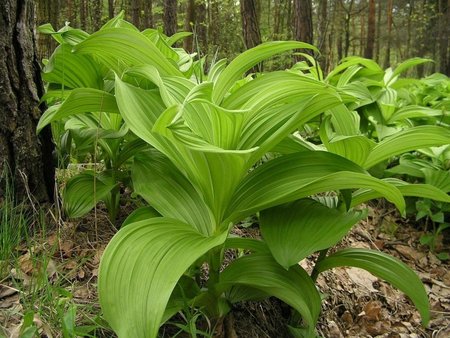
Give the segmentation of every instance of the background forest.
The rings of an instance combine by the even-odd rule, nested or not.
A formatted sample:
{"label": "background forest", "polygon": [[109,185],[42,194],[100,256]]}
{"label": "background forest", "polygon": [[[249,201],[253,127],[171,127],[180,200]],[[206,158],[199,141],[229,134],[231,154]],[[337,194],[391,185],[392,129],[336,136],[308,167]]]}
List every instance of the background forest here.
{"label": "background forest", "polygon": [[[446,0],[385,0],[381,1],[369,0],[248,0],[239,2],[234,0],[184,0],[180,1],[170,0],[159,1],[147,0],[39,0],[38,4],[38,24],[51,23],[57,30],[69,21],[71,26],[83,29],[90,33],[99,29],[101,25],[121,11],[125,10],[126,19],[141,29],[149,27],[160,28],[169,36],[178,31],[194,31],[194,38],[185,39],[183,47],[187,50],[199,52],[212,58],[216,55],[220,58],[226,57],[230,59],[247,48],[253,47],[262,42],[274,40],[297,40],[314,44],[321,52],[321,64],[326,73],[346,56],[357,55],[374,59],[385,68],[415,56],[430,58],[436,61],[415,69],[419,76],[437,71],[449,75],[450,69],[448,46],[448,39],[450,27],[450,2]],[[54,41],[48,35],[40,35],[39,48],[41,58],[49,57],[55,46]]]}

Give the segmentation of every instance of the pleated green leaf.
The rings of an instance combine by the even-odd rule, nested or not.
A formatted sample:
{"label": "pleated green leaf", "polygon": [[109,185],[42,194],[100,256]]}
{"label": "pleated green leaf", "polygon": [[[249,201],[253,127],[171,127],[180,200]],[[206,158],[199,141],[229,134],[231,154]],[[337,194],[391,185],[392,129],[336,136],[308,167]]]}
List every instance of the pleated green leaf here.
{"label": "pleated green leaf", "polygon": [[60,120],[66,117],[77,114],[81,114],[89,112],[98,112],[119,113],[118,107],[114,96],[104,91],[90,88],[75,88],[61,105],[55,105],[49,108],[42,116],[37,126],[37,130],[38,132],[47,125],[53,121]]}
{"label": "pleated green leaf", "polygon": [[106,248],[102,258],[99,270],[99,297],[105,318],[120,338],[156,338],[168,301],[175,286],[182,275],[197,259],[216,246],[222,244],[226,238],[226,233],[213,237],[203,237],[190,226],[174,219],[158,217],[130,224],[123,228],[115,235]]}
{"label": "pleated green leaf", "polygon": [[257,211],[305,197],[321,192],[345,189],[367,188],[376,190],[393,203],[402,211],[405,205],[402,195],[397,188],[381,180],[372,177],[354,163],[346,159],[328,152],[314,151],[306,151],[276,158],[262,165],[249,174],[240,184],[231,200],[232,202],[227,212],[227,216],[232,220],[240,219]]}
{"label": "pleated green leaf", "polygon": [[260,225],[262,234],[276,261],[286,269],[297,264],[304,258],[316,252],[333,246],[350,230],[350,228],[364,216],[364,212],[358,211],[343,212],[329,208],[319,202],[309,199],[303,199],[295,202],[260,211]]}
{"label": "pleated green leaf", "polygon": [[291,306],[299,312],[307,326],[309,334],[308,337],[314,337],[315,326],[320,312],[321,304],[320,296],[313,282],[308,274],[298,265],[286,270],[274,260],[272,256],[267,254],[251,254],[240,258],[232,263],[221,273],[218,288],[223,288],[230,287],[234,285],[242,285],[263,291],[269,295],[275,296]]}
{"label": "pleated green leaf", "polygon": [[387,138],[380,142],[372,149],[366,162],[363,168],[370,168],[382,161],[403,153],[425,147],[438,146],[446,144],[450,144],[450,130],[446,128],[435,126],[416,126],[397,133],[392,136]]}
{"label": "pleated green leaf", "polygon": [[101,89],[103,88],[103,75],[101,71],[101,67],[88,56],[82,55],[76,55],[71,52],[72,46],[66,44],[62,44],[55,49],[42,73],[42,79],[48,83],[57,83],[69,88],[74,88],[83,87]]}
{"label": "pleated green leaf", "polygon": [[[429,184],[412,184],[393,178],[387,178],[382,180],[396,186],[403,196],[407,196],[425,198],[433,199],[433,200],[450,203],[450,196],[440,189],[439,188]],[[380,192],[369,189],[360,189],[355,191],[352,198],[351,206],[355,206],[359,204],[363,203],[369,200],[383,197]]]}
{"label": "pleated green leaf", "polygon": [[123,227],[129,224],[135,223],[140,221],[144,221],[150,219],[150,218],[161,217],[161,216],[153,207],[149,206],[144,206],[146,207],[141,207],[136,209],[123,221],[122,226]]}
{"label": "pleated green leaf", "polygon": [[386,86],[390,84],[394,81],[395,81],[398,76],[407,70],[415,66],[429,62],[433,62],[434,61],[430,59],[420,58],[416,57],[418,58],[412,58],[405,61],[401,63],[397,66],[389,77],[385,79]]}
{"label": "pleated green leaf", "polygon": [[294,41],[275,41],[271,42],[267,42],[244,52],[238,56],[221,72],[217,79],[213,96],[213,102],[219,105],[227,92],[238,79],[241,78],[244,73],[260,62],[277,54],[296,49],[310,49],[317,51],[315,47],[306,43]]}
{"label": "pleated green leaf", "polygon": [[63,192],[63,206],[66,213],[70,218],[75,218],[83,216],[93,209],[99,201],[104,201],[107,196],[116,185],[116,183],[109,177],[104,175],[96,174],[86,171],[75,176],[68,180]]}
{"label": "pleated green leaf", "polygon": [[442,110],[426,107],[414,105],[408,105],[395,111],[387,122],[387,123],[391,124],[397,122],[404,121],[405,119],[420,118],[429,118],[442,116],[444,112]]}
{"label": "pleated green leaf", "polygon": [[133,184],[135,192],[139,194],[162,215],[179,220],[195,227],[197,231],[205,235],[210,235],[214,233],[216,226],[215,222],[210,210],[201,197],[192,185],[170,161],[169,159],[156,150],[139,154],[135,158],[132,173]]}
{"label": "pleated green leaf", "polygon": [[378,277],[385,280],[406,294],[411,299],[421,315],[423,325],[426,326],[430,318],[430,314],[428,297],[424,287],[421,281],[414,271],[406,265],[397,259],[391,256],[381,252],[364,249],[346,249],[337,252],[327,257],[316,265],[319,272],[337,267],[346,266],[358,267],[366,270]]}
{"label": "pleated green leaf", "polygon": [[130,29],[117,27],[118,28],[105,28],[93,34],[88,38],[74,47],[74,52],[81,54],[87,54],[94,55],[109,68],[118,72],[127,67],[146,64],[155,66],[162,75],[182,75],[180,71],[166,58],[150,39],[141,33]]}
{"label": "pleated green leaf", "polygon": [[330,140],[326,145],[327,150],[333,153],[337,154],[350,160],[361,166],[363,166],[367,160],[371,151],[375,147],[376,143],[365,136],[361,135],[357,135],[353,136],[337,136]]}

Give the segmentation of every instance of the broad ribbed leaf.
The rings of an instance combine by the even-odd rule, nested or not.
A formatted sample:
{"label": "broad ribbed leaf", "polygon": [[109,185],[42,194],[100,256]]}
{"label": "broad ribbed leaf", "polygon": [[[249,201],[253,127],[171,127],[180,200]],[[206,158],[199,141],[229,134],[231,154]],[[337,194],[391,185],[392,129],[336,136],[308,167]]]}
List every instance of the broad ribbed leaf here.
{"label": "broad ribbed leaf", "polygon": [[69,88],[87,87],[99,89],[103,89],[103,75],[98,64],[93,61],[89,56],[81,55],[76,55],[71,52],[72,46],[66,44],[62,44],[56,48],[44,69],[42,75],[43,80],[49,83],[57,83]]}
{"label": "broad ribbed leaf", "polygon": [[44,127],[53,121],[60,120],[66,117],[77,114],[81,114],[89,112],[100,112],[119,113],[116,101],[114,96],[104,91],[90,88],[77,88],[72,90],[67,99],[61,104],[50,107],[42,116],[39,121],[37,128],[38,133]]}
{"label": "broad ribbed leaf", "polygon": [[[390,178],[382,180],[396,186],[403,196],[419,197],[423,198],[427,198],[439,201],[446,202],[450,203],[450,196],[445,193],[445,192],[434,186],[429,184],[411,184],[397,179]],[[359,189],[353,194],[351,206],[355,206],[365,202],[369,200],[378,198],[383,197],[379,191],[375,191],[370,189]]]}
{"label": "broad ribbed leaf", "polygon": [[292,203],[287,204],[264,210],[260,214],[260,224],[263,237],[277,262],[286,269],[296,264],[306,257],[317,251],[328,248],[336,244],[350,229],[350,228],[364,216],[364,212],[359,211],[346,213],[333,209],[327,207],[319,202],[309,199],[303,199]]}
{"label": "broad ribbed leaf", "polygon": [[185,104],[183,115],[186,125],[196,134],[209,143],[218,147],[225,149],[236,149],[240,138],[245,111],[233,111],[224,109],[205,100],[194,100]]}
{"label": "broad ribbed leaf", "polygon": [[170,296],[177,282],[185,271],[200,257],[213,248],[223,243],[226,238],[226,233],[213,237],[204,237],[194,230],[191,226],[173,219],[165,218],[153,218],[148,220],[130,224],[120,230],[109,243],[103,255],[99,270],[99,297],[105,318],[120,338],[152,338],[156,337]]}
{"label": "broad ribbed leaf", "polygon": [[406,294],[412,301],[421,314],[423,326],[426,326],[430,319],[429,304],[427,294],[421,281],[415,273],[407,266],[396,258],[381,252],[364,249],[346,249],[337,252],[327,257],[316,265],[317,271],[322,272],[332,268],[344,266],[349,266],[361,268],[366,270],[378,277],[385,280]]}
{"label": "broad ribbed leaf", "polygon": [[424,173],[426,183],[434,186],[438,188],[447,193],[450,192],[450,171],[446,170],[437,170],[430,168],[421,169]]}
{"label": "broad ribbed leaf", "polygon": [[182,75],[180,71],[166,58],[150,39],[141,33],[127,28],[105,28],[93,34],[84,41],[74,47],[75,53],[95,55],[101,61],[110,68],[117,71],[121,70],[125,66],[133,66],[147,64],[155,66],[162,75]]}
{"label": "broad ribbed leaf", "polygon": [[408,105],[395,111],[387,122],[387,123],[391,124],[396,122],[403,121],[406,119],[417,118],[429,118],[433,117],[442,116],[443,114],[443,110],[434,109],[427,107],[420,106],[414,105]]}
{"label": "broad ribbed leaf", "polygon": [[365,136],[359,135],[353,136],[336,136],[326,144],[326,148],[331,152],[337,154],[350,160],[361,166],[364,165],[371,151],[374,147],[376,143]]}
{"label": "broad ribbed leaf", "polygon": [[308,274],[298,265],[286,270],[275,261],[271,255],[265,254],[252,254],[240,258],[229,265],[221,274],[218,288],[229,287],[236,285],[242,285],[261,290],[269,295],[274,296],[280,299],[291,306],[300,313],[308,328],[309,337],[314,337],[315,326],[320,312],[321,304],[320,296],[313,282]]}
{"label": "broad ribbed leaf", "polygon": [[170,161],[169,159],[156,150],[140,154],[135,157],[132,173],[133,184],[135,192],[139,194],[163,216],[177,219],[185,223],[192,225],[199,232],[206,235],[210,235],[215,232],[216,225],[211,212],[201,197],[191,184]]}
{"label": "broad ribbed leaf", "polygon": [[272,56],[294,49],[311,49],[317,51],[315,47],[309,44],[295,41],[275,41],[271,42],[267,42],[246,51],[235,58],[220,74],[215,84],[215,88],[213,96],[213,102],[219,104],[222,100],[227,92],[238,79],[248,70],[260,62]]}
{"label": "broad ribbed leaf", "polygon": [[392,136],[387,138],[380,142],[372,149],[366,162],[364,168],[370,168],[382,161],[388,159],[393,156],[397,155],[420,148],[435,146],[439,146],[445,144],[450,144],[450,131],[446,128],[435,126],[417,126],[397,133]]}
{"label": "broad ribbed leaf", "polygon": [[419,58],[411,58],[399,64],[392,73],[392,75],[386,79],[385,80],[386,86],[390,84],[394,81],[395,81],[398,76],[407,70],[415,66],[432,61],[431,59]]}
{"label": "broad ribbed leaf", "polygon": [[176,104],[181,104],[195,84],[189,80],[182,77],[177,77],[173,76],[169,77],[161,77],[160,73],[156,67],[149,65],[141,65],[130,68],[126,72],[127,75],[137,77],[142,77],[151,81],[159,88],[161,97],[167,108]]}
{"label": "broad ribbed leaf", "polygon": [[63,192],[63,206],[66,213],[70,218],[75,218],[83,216],[91,210],[100,201],[104,201],[109,193],[117,185],[110,177],[86,171],[80,174],[79,174],[68,180],[68,181]]}
{"label": "broad ribbed leaf", "polygon": [[144,221],[150,219],[150,218],[161,217],[161,216],[153,207],[149,206],[144,206],[146,207],[141,207],[136,209],[129,215],[127,217],[123,222],[121,226],[123,227],[129,224],[135,223],[140,221]]}
{"label": "broad ribbed leaf", "polygon": [[232,199],[232,203],[228,209],[227,216],[232,220],[240,219],[259,210],[285,203],[321,192],[345,189],[361,188],[365,187],[376,190],[397,206],[400,210],[404,210],[404,200],[398,189],[387,183],[372,177],[354,163],[344,158],[327,152],[313,151],[305,151],[280,157],[263,164],[248,175],[239,186]]}

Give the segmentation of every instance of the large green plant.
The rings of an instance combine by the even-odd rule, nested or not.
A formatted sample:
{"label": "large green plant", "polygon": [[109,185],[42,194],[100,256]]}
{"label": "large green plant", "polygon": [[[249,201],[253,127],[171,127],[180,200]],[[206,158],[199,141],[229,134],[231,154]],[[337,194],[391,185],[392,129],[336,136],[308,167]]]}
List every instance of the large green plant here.
{"label": "large green plant", "polygon": [[[208,74],[200,78],[184,72],[179,65],[161,52],[147,35],[124,26],[101,29],[73,47],[74,55],[90,56],[114,72],[114,95],[108,95],[132,133],[152,147],[135,155],[132,170],[133,188],[152,206],[138,210],[130,216],[105,250],[99,271],[99,294],[104,316],[119,337],[156,337],[161,324],[186,305],[198,307],[212,319],[219,322],[237,301],[277,296],[302,316],[302,336],[314,337],[322,299],[314,284],[317,274],[332,267],[349,265],[366,269],[404,291],[419,309],[425,325],[429,320],[428,299],[419,278],[400,261],[376,251],[356,249],[346,249],[327,256],[327,249],[337,243],[365,213],[348,207],[365,201],[373,195],[383,196],[403,210],[404,202],[400,188],[371,176],[362,166],[363,162],[304,145],[298,147],[291,133],[309,121],[342,106],[344,102],[334,86],[295,71],[275,71],[241,81],[243,74],[265,58],[294,49],[315,47],[299,42],[272,42],[263,44],[240,55],[228,65],[222,61],[212,66]],[[234,223],[256,213],[261,225],[262,239],[245,239],[229,235]],[[297,264],[300,260],[318,251],[322,253],[311,276]],[[224,267],[224,252],[228,249],[244,249],[245,254]],[[397,152],[388,146],[379,149],[372,162],[384,159]],[[441,200],[448,200],[448,195],[424,185],[421,189]],[[208,274],[206,280],[198,285],[200,269],[206,262]],[[261,157],[270,152],[276,152],[272,160],[260,162]],[[335,198],[313,197],[321,192],[332,192]],[[352,198],[352,189],[362,189]],[[57,113],[63,115],[67,112],[60,107]]]}
{"label": "large green plant", "polygon": [[[120,185],[130,185],[129,168],[129,160],[140,150],[148,148],[148,144],[135,136],[128,128],[119,112],[114,96],[114,72],[121,68],[120,64],[110,65],[90,55],[72,53],[72,49],[89,36],[86,32],[66,25],[56,32],[49,23],[39,28],[41,33],[50,34],[59,44],[44,67],[42,76],[46,84],[46,93],[43,98],[50,107],[43,115],[38,126],[38,131],[51,122],[53,137],[64,169],[69,159],[82,163],[87,161],[96,163],[95,170],[86,170],[73,176],[67,183],[62,194],[64,210],[69,217],[81,217],[91,210],[99,201],[105,201],[111,220],[115,219],[119,209]],[[143,39],[150,39],[154,45],[154,53],[161,58],[166,57],[179,65],[186,77],[198,72],[200,62],[194,63],[189,55],[183,50],[170,48],[172,44],[187,34],[181,33],[169,38],[157,30],[149,29],[139,35]],[[103,26],[102,30],[122,28],[138,32],[137,28],[123,20],[123,12]]]}

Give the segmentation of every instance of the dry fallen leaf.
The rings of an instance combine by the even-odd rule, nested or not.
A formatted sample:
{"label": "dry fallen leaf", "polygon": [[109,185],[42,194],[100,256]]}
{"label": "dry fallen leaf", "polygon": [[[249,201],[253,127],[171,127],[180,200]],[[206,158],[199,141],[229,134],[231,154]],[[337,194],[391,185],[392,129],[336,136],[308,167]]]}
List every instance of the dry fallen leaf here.
{"label": "dry fallen leaf", "polygon": [[348,276],[351,280],[354,283],[363,286],[368,290],[371,292],[379,292],[373,287],[373,283],[377,281],[379,279],[370,273],[365,270],[357,268],[347,268],[346,271]]}
{"label": "dry fallen leaf", "polygon": [[365,313],[364,317],[369,320],[372,321],[379,321],[381,318],[381,311],[382,307],[380,302],[378,301],[370,301],[364,306],[363,310]]}

